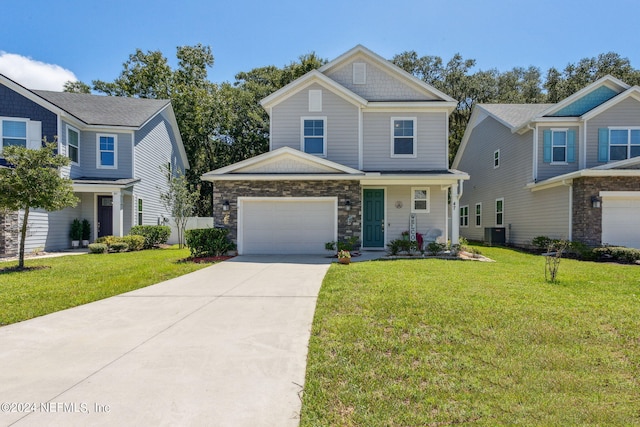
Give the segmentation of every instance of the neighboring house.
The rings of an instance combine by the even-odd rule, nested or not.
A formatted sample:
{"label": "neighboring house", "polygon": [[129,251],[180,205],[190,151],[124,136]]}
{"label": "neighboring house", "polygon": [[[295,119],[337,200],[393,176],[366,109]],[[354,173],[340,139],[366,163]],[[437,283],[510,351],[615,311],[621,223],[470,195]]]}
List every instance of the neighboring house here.
{"label": "neighboring house", "polygon": [[483,240],[485,227],[505,227],[507,243],[526,247],[537,236],[574,240],[593,246],[612,244],[640,248],[640,115],[640,87],[632,87],[613,77],[606,76],[556,104],[483,104],[475,107],[453,165],[468,172],[472,178],[465,186],[461,202],[460,218],[461,234],[469,239]]}
{"label": "neighboring house", "polygon": [[[10,144],[40,149],[43,137],[48,141],[57,140],[58,152],[69,157],[72,163],[61,174],[72,178],[74,191],[80,202],[76,207],[54,212],[38,210],[30,212],[26,243],[26,252],[34,249],[57,250],[70,247],[69,230],[73,218],[88,219],[92,226],[92,240],[103,235],[124,235],[136,224],[159,224],[168,215],[158,197],[167,182],[160,168],[171,164],[172,170],[189,168],[173,110],[169,101],[30,90],[0,74],[0,128],[2,135],[0,142],[0,165],[7,165],[1,154],[3,146]],[[19,213],[10,213],[0,217],[0,256],[16,254],[18,246]]]}
{"label": "neighboring house", "polygon": [[290,83],[261,101],[270,117],[270,152],[205,174],[201,179],[214,182],[214,214],[217,224],[228,227],[240,254],[279,253],[324,253],[324,243],[356,237],[363,249],[385,249],[388,242],[400,238],[403,231],[415,231],[436,239],[457,241],[457,219],[449,229],[449,191],[453,202],[453,216],[457,218],[458,189],[467,174],[448,169],[448,117],[457,104],[455,100],[402,70],[380,56],[361,46],[357,46],[338,58]]}

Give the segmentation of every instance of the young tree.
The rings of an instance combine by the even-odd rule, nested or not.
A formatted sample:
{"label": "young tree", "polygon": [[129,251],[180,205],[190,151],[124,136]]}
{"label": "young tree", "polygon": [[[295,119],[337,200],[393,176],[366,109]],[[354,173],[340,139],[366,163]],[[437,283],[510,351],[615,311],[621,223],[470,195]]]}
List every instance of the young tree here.
{"label": "young tree", "polygon": [[160,194],[160,199],[165,208],[169,211],[175,222],[178,233],[178,240],[180,249],[184,246],[184,233],[188,219],[193,213],[197,202],[199,198],[199,192],[190,190],[188,182],[186,178],[178,168],[174,175],[168,166],[163,166],[163,172],[167,180],[168,191]]}
{"label": "young tree", "polygon": [[39,208],[49,211],[54,211],[75,206],[78,200],[73,193],[72,180],[60,176],[60,168],[69,164],[69,158],[56,154],[56,143],[47,143],[39,150],[28,149],[20,146],[10,146],[4,147],[2,155],[10,165],[9,167],[0,167],[0,209],[11,211],[23,210],[22,224],[20,232],[19,261],[18,269],[24,269],[24,250],[29,214],[32,209]]}

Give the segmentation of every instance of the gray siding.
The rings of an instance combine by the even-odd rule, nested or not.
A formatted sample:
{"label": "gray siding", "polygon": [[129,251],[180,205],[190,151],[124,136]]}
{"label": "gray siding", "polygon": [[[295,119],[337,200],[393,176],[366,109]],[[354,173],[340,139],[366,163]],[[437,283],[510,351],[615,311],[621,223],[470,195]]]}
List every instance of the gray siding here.
{"label": "gray siding", "polygon": [[[86,141],[83,141],[83,132],[75,126],[70,126],[79,132],[79,164],[71,164],[66,168],[66,172],[72,179],[84,176],[89,176],[83,174],[83,167],[85,164],[82,157],[83,151],[89,148]],[[68,157],[68,152],[67,129],[70,125],[62,120],[61,136],[59,136],[60,146],[60,153]],[[95,158],[91,167],[95,169]],[[94,147],[96,143],[94,139],[93,143]]]}
{"label": "gray siding", "polygon": [[[66,208],[59,211],[49,212],[38,209],[30,212],[28,223],[27,235],[25,243],[25,252],[28,253],[37,248],[47,251],[54,251],[70,248],[71,244],[69,234],[71,222],[76,218],[81,220],[85,218],[92,222],[91,216],[83,214],[91,209],[90,203],[90,198],[83,194],[76,194],[80,200],[77,206],[70,208]],[[20,220],[23,214],[21,210]]]}
{"label": "gray siding", "polygon": [[[447,153],[448,136],[446,113],[442,112],[436,113],[390,113],[364,112],[363,117],[363,169],[367,171],[402,170],[424,170],[437,169],[442,170],[447,169],[448,164]],[[391,158],[391,117],[417,117],[417,158]]]}
{"label": "gray siding", "polygon": [[[72,169],[72,178],[84,177],[101,178],[129,178],[133,177],[132,147],[132,133],[97,132],[89,131],[82,131],[80,134],[80,167],[76,169]],[[117,135],[117,169],[98,169],[96,161],[97,155],[97,134]]]}
{"label": "gray siding", "polygon": [[[579,160],[581,155],[580,150],[580,144],[582,129],[576,126],[540,126],[538,129],[538,172],[537,177],[538,181],[544,180],[550,178],[567,173],[573,172],[579,170]],[[560,164],[544,163],[544,130],[559,129],[557,128],[574,130],[576,134],[575,139],[575,161],[570,163]],[[526,134],[531,139],[531,131]]]}
{"label": "gray siding", "polygon": [[[532,181],[532,131],[527,132],[523,135],[513,134],[504,126],[489,116],[478,124],[473,130],[458,168],[470,174],[470,180],[464,183],[464,192],[459,206],[469,205],[469,227],[460,227],[460,234],[466,238],[474,240],[483,240],[485,227],[495,227],[495,200],[504,197],[504,224],[507,231],[507,242],[520,246],[529,245],[532,239],[539,235],[545,235],[555,238],[569,238],[570,210],[569,206],[570,188],[563,186],[535,192],[525,188],[526,184]],[[482,227],[475,227],[475,203],[482,203]],[[493,153],[500,148],[500,167],[495,170],[493,166]]]}
{"label": "gray siding", "polygon": [[[272,151],[285,146],[301,150],[301,117],[326,117],[327,139],[327,159],[354,168],[358,168],[358,108],[330,91],[317,84],[314,84],[292,96],[273,108],[271,118],[272,122],[271,133]],[[322,90],[322,112],[309,112],[308,90]]]}
{"label": "gray siding", "polygon": [[595,167],[604,163],[598,162],[598,129],[613,126],[635,127],[640,126],[640,102],[632,98],[628,98],[587,121],[587,168]]}
{"label": "gray siding", "polygon": [[[430,97],[412,87],[405,82],[376,65],[372,62],[367,60],[362,56],[346,63],[340,67],[327,73],[326,75],[360,96],[370,101],[419,101],[436,100],[436,97]],[[353,62],[366,63],[366,84],[353,84]]]}

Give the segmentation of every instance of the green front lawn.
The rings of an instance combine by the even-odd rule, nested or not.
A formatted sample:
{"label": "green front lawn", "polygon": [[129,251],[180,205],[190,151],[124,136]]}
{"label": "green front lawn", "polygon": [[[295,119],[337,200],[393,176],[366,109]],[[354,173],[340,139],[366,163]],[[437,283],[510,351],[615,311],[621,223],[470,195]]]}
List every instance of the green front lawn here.
{"label": "green front lawn", "polygon": [[17,262],[0,262],[0,326],[28,319],[116,295],[163,281],[200,269],[210,264],[178,263],[178,261],[189,256],[189,251],[171,248],[123,253],[66,256],[54,258],[30,259],[25,260],[25,267],[47,266],[43,268],[19,272],[10,270]]}
{"label": "green front lawn", "polygon": [[357,263],[347,266],[333,265],[325,278],[317,305],[310,344],[300,426],[391,426],[494,425],[640,425],[640,267],[562,260],[556,285],[544,281],[544,258],[500,248],[481,248],[482,253],[497,261],[493,263],[429,260]]}

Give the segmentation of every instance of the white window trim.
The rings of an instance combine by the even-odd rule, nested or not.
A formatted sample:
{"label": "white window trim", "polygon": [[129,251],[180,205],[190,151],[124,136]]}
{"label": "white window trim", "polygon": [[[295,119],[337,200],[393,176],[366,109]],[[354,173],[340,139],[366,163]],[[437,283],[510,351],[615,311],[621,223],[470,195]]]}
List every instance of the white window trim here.
{"label": "white window trim", "polygon": [[[568,132],[569,128],[551,128],[551,160],[550,165],[568,165],[567,159],[568,153]],[[554,139],[554,132],[565,132],[565,143],[564,147],[565,155],[565,161],[554,161],[554,147],[555,147],[553,143]]]}
{"label": "white window trim", "polygon": [[322,112],[322,90],[318,89],[319,90],[313,89],[314,90],[309,90],[308,95],[309,106],[308,107],[309,112]]}
{"label": "white window trim", "polygon": [[78,157],[78,161],[76,162],[75,162],[71,160],[71,164],[75,165],[79,165],[80,163],[80,131],[74,127],[67,125],[66,128],[66,133],[67,153],[67,157],[69,157],[70,149],[69,136],[69,132],[70,130],[77,133],[78,137],[77,146]]}
{"label": "white window trim", "polygon": [[[144,209],[144,202],[142,198],[138,197],[136,201],[136,219],[137,225],[143,225],[143,221],[144,217],[143,215]],[[142,201],[142,209],[140,209],[140,205]],[[140,221],[141,216],[142,214],[142,221]]]}
{"label": "white window trim", "polygon": [[305,120],[323,120],[323,150],[322,154],[316,153],[306,153],[322,157],[327,157],[327,116],[302,116],[300,122],[300,151],[306,154],[304,143],[305,136],[304,133],[304,124]]}
{"label": "white window trim", "polygon": [[[474,216],[474,223],[476,228],[481,228],[482,226],[482,203],[476,203],[475,207]],[[480,224],[478,224],[478,220],[477,222],[478,216],[480,219]],[[478,214],[478,207],[480,207],[480,211]]]}
{"label": "white window trim", "polygon": [[[411,213],[430,213],[430,187],[411,187]],[[415,200],[424,200],[422,199],[415,199],[415,190],[422,190],[426,191],[426,209],[415,209]]]}
{"label": "white window trim", "polygon": [[[117,169],[118,159],[118,142],[116,134],[111,134],[98,133],[96,136],[96,169]],[[101,152],[100,147],[100,137],[114,137],[114,166],[106,165],[108,166],[101,165],[100,152]]]}
{"label": "white window trim", "polygon": [[2,128],[3,126],[2,121],[9,121],[24,122],[26,127],[25,138],[25,147],[29,147],[29,124],[30,120],[25,118],[7,117],[0,117],[0,152],[1,154],[4,146],[3,142],[4,138]]}
{"label": "white window trim", "polygon": [[[504,226],[505,220],[504,198],[497,198],[494,205],[495,215],[494,219],[496,227],[500,227]],[[500,200],[502,203],[502,211],[498,212],[497,207],[497,205]],[[497,219],[498,215],[498,213],[502,214],[502,223],[498,223]]]}
{"label": "white window trim", "polygon": [[[494,151],[493,164],[493,168],[496,169],[500,167],[500,149],[498,149]],[[496,163],[496,159],[497,161],[497,166]]]}
{"label": "white window trim", "polygon": [[[611,131],[614,130],[627,130],[627,145],[626,143],[627,151],[627,156],[625,160],[631,158],[631,130],[640,130],[640,127],[636,126],[608,126],[609,138],[609,145],[608,149],[609,149],[608,155],[609,159],[611,159],[611,151],[612,145],[619,147],[624,146],[621,144],[612,144]],[[619,160],[609,160],[610,162],[621,161]]]}
{"label": "white window trim", "polygon": [[[417,158],[417,117],[390,117],[390,158]],[[394,143],[395,139],[394,132],[394,122],[398,120],[413,121],[413,154],[394,154]]]}
{"label": "white window trim", "polygon": [[[459,212],[460,211],[459,219],[460,227],[463,228],[468,228],[469,226],[469,205],[463,205],[465,206],[460,206]],[[464,213],[466,209],[466,215],[462,214]],[[466,219],[463,224],[463,218]]]}

